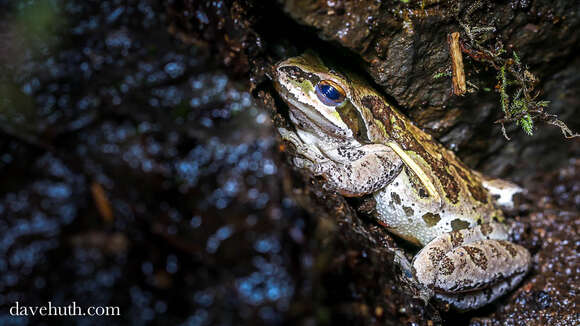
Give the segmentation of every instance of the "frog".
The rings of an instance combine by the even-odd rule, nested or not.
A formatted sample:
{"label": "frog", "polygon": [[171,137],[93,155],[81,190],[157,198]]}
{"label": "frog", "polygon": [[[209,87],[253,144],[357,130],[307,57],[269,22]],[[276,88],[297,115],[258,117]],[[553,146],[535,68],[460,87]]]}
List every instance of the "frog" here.
{"label": "frog", "polygon": [[476,309],[492,302],[515,288],[524,278],[531,266],[531,256],[526,248],[511,241],[513,227],[508,224],[502,210],[513,208],[515,195],[526,190],[506,180],[487,177],[465,165],[455,154],[417,126],[361,75],[322,59],[320,55],[308,51],[301,55],[284,59],[273,66],[272,79],[276,92],[287,108],[288,123],[277,128],[282,140],[292,149],[291,160],[298,169],[306,169],[328,190],[346,197],[365,198],[371,202],[373,219],[393,234],[419,248],[411,260],[399,257],[398,263],[407,267],[406,271],[428,302],[432,298],[448,307],[461,311]]}

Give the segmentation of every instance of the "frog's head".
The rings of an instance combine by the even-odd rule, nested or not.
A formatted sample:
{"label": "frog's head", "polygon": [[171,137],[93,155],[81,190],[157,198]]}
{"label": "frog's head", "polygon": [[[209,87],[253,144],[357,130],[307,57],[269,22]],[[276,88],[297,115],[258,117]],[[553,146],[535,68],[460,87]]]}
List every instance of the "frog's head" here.
{"label": "frog's head", "polygon": [[352,105],[350,100],[351,96],[351,87],[346,77],[340,73],[330,68],[315,54],[308,52],[300,56],[287,59],[276,65],[274,83],[278,92],[289,108],[290,117],[295,126],[303,129],[316,128],[325,133],[338,138],[353,138],[353,131],[344,112]]}

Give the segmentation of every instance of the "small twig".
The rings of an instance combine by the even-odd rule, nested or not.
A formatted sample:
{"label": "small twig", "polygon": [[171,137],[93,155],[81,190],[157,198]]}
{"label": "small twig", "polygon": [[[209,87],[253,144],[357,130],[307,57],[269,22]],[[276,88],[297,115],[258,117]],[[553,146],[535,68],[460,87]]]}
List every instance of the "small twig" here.
{"label": "small twig", "polygon": [[477,86],[477,85],[473,83],[468,80],[466,80],[466,84],[470,87],[472,88],[467,91],[471,93],[479,90],[479,86]]}
{"label": "small twig", "polygon": [[456,95],[463,95],[466,91],[466,84],[464,68],[461,49],[459,42],[460,33],[454,32],[448,35],[448,42],[450,50],[450,55],[452,63],[452,79],[453,93]]}
{"label": "small twig", "polygon": [[111,204],[105,191],[101,184],[96,182],[91,183],[91,190],[92,196],[99,213],[105,222],[108,223],[112,222],[114,218],[113,211]]}
{"label": "small twig", "polygon": [[504,123],[501,123],[501,128],[503,135],[506,139],[507,141],[511,140],[509,136],[507,134]]}
{"label": "small twig", "polygon": [[569,129],[569,128],[565,123],[558,119],[554,117],[550,120],[547,120],[546,123],[551,124],[560,128],[563,134],[566,139],[570,139],[580,137],[580,133],[576,133]]}

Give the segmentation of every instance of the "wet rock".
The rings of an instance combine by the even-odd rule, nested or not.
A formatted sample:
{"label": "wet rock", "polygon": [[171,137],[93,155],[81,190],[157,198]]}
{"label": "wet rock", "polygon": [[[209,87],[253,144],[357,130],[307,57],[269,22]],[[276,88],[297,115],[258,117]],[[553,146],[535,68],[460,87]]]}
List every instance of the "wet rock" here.
{"label": "wet rock", "polygon": [[[562,98],[550,95],[565,90],[549,81],[553,79],[576,85],[572,78],[566,77],[566,71],[575,71],[577,77],[579,64],[567,64],[569,58],[576,58],[572,50],[579,37],[576,33],[566,33],[562,31],[579,27],[578,8],[565,1],[553,3],[542,2],[497,4],[483,1],[479,7],[470,2],[460,2],[453,5],[443,2],[423,3],[401,2],[383,3],[371,0],[359,2],[343,1],[311,1],[290,0],[282,2],[284,11],[299,23],[310,27],[323,40],[339,44],[363,60],[362,66],[372,78],[417,124],[438,136],[447,134],[458,124],[464,123],[477,132],[460,134],[455,131],[450,135],[440,139],[452,141],[449,145],[465,144],[455,149],[472,165],[497,166],[492,175],[508,175],[520,160],[524,165],[529,159],[511,155],[513,150],[502,147],[505,143],[498,126],[491,126],[500,115],[498,94],[491,92],[496,84],[496,73],[465,56],[467,79],[480,87],[478,92],[461,97],[451,96],[450,80],[446,78],[433,78],[436,74],[447,71],[450,65],[446,37],[452,31],[465,32],[458,22],[478,27],[492,26],[496,29],[495,33],[504,45],[516,51],[542,81],[542,92],[552,102],[550,112],[562,115],[574,130],[578,130],[579,115],[571,106],[562,106]],[[518,149],[536,157],[547,156],[560,161],[568,156],[560,149],[553,148],[549,151],[540,144],[519,133],[516,128],[510,128],[509,132]],[[549,137],[549,142],[566,144],[566,141],[556,141],[558,130],[550,126],[539,124],[536,130],[540,138]],[[554,47],[537,46],[549,41]],[[534,19],[533,29],[526,23]],[[551,169],[558,165],[553,162]],[[492,152],[499,155],[488,156]]]}

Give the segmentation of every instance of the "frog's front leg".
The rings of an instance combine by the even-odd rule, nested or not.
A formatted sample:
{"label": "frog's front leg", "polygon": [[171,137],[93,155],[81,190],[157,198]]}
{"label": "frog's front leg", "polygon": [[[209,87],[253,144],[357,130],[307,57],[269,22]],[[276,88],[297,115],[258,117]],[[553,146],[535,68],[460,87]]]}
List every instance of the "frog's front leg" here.
{"label": "frog's front leg", "polygon": [[529,270],[531,259],[529,252],[523,247],[507,241],[508,235],[506,228],[503,224],[493,222],[483,224],[473,228],[459,230],[443,234],[430,242],[416,255],[412,263],[417,281],[424,287],[433,290],[437,298],[450,304],[457,309],[461,310],[476,309],[494,300],[514,288]]}
{"label": "frog's front leg", "polygon": [[373,144],[358,146],[352,146],[346,144],[323,149],[325,156],[331,158],[323,167],[323,175],[327,180],[330,188],[335,190],[344,196],[351,197],[361,196],[375,192],[385,187],[392,182],[395,177],[400,173],[403,167],[403,162],[390,147],[380,144]]}
{"label": "frog's front leg", "polygon": [[378,191],[386,186],[399,174],[403,167],[403,163],[399,156],[388,146],[380,144],[371,144],[363,145],[357,142],[329,143],[320,144],[315,142],[309,143],[309,135],[304,132],[300,135],[281,127],[279,131],[284,139],[294,144],[299,155],[294,158],[294,164],[300,168],[309,169],[313,174],[323,176],[327,181],[325,185],[345,196],[360,196]]}

